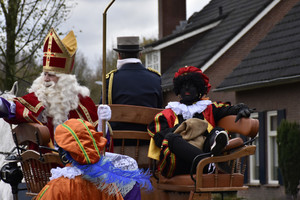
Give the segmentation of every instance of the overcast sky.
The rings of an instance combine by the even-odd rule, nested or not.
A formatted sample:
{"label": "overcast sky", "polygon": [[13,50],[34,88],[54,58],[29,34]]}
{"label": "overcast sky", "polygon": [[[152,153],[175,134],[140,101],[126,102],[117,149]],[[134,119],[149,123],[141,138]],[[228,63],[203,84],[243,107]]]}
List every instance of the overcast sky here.
{"label": "overcast sky", "polygon": [[[107,13],[107,49],[111,49],[116,46],[116,36],[126,36],[131,35],[148,38],[158,38],[158,0],[116,0],[109,9]],[[102,42],[103,24],[102,26],[103,18],[103,13],[105,9],[112,0],[76,0],[78,4],[73,10],[69,19],[59,27],[61,31],[68,31],[73,30],[76,36],[78,44],[78,51],[83,53],[90,65],[96,65],[102,55],[102,50],[103,46]],[[196,12],[200,10],[211,0],[186,0],[187,4],[187,18],[191,16],[194,12]]]}

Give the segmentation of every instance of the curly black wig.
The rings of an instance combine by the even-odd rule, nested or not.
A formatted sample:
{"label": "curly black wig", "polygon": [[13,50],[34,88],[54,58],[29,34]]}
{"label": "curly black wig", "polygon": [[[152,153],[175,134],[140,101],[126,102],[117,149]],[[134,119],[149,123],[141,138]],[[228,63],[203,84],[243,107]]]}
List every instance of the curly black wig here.
{"label": "curly black wig", "polygon": [[189,82],[195,85],[198,91],[198,94],[207,94],[207,88],[203,79],[202,75],[199,73],[188,73],[185,75],[178,76],[178,77],[173,79],[173,83],[174,87],[173,90],[177,96],[180,92],[181,86],[185,83]]}

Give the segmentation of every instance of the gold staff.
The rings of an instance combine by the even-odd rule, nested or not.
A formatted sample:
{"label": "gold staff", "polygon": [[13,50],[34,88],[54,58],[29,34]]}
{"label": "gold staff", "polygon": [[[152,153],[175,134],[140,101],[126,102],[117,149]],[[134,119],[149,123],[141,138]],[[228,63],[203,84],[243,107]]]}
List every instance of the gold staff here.
{"label": "gold staff", "polygon": [[[106,8],[103,13],[103,53],[103,57],[102,62],[103,60],[102,69],[102,104],[106,104],[106,14],[111,5],[113,4],[115,0],[112,0]],[[102,129],[103,135],[105,138],[106,132],[106,125],[105,121],[102,121]]]}

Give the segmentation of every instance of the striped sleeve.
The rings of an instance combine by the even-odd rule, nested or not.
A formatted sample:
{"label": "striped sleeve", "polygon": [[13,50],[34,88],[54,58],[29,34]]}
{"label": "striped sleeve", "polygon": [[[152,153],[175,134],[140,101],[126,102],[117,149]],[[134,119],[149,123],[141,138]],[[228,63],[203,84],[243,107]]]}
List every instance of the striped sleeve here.
{"label": "striped sleeve", "polygon": [[168,122],[166,118],[162,112],[161,112],[157,114],[152,122],[148,125],[147,129],[148,133],[151,137],[154,137],[156,133],[160,132],[161,131],[167,129],[165,128],[170,128],[168,124]]}

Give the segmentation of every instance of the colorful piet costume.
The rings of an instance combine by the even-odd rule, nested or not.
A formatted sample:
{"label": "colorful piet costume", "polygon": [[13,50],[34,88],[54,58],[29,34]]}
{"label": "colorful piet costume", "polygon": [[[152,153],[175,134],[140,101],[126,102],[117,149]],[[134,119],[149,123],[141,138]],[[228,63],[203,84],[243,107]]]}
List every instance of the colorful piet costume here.
{"label": "colorful piet costume", "polygon": [[107,140],[102,135],[102,133],[96,131],[93,125],[86,121],[78,119],[71,119],[58,126],[55,132],[55,141],[59,147],[60,155],[65,163],[67,163],[66,167],[53,169],[51,170],[52,176],[49,183],[41,190],[36,199],[74,200],[78,199],[101,200],[112,200],[114,199],[119,200],[137,183],[141,186],[151,189],[150,176],[137,169],[123,169],[115,167],[112,158],[103,155],[103,151]]}
{"label": "colorful piet costume", "polygon": [[[48,146],[53,147],[54,135],[54,130],[57,125],[68,119],[74,118],[78,118],[89,121],[93,126],[97,127],[98,121],[97,109],[94,103],[90,97],[88,88],[78,85],[75,75],[71,74],[74,64],[75,56],[77,48],[77,42],[73,30],[63,39],[61,41],[54,29],[52,28],[44,40],[43,73],[33,83],[33,84],[29,90],[30,93],[24,96],[8,100],[2,98],[2,112],[0,112],[0,117],[4,118],[7,122],[15,124],[24,123],[39,123],[48,127],[51,135],[51,141]],[[44,84],[44,73],[50,73],[60,78],[51,91],[53,92],[53,96],[46,92],[50,87],[47,88]],[[50,108],[50,101],[54,102]],[[52,120],[59,117],[59,119],[55,121]],[[51,112],[53,108],[57,110]]]}
{"label": "colorful piet costume", "polygon": [[[222,118],[228,115],[236,115],[242,111],[249,109],[245,104],[239,104],[235,106],[230,106],[229,104],[212,102],[203,96],[209,92],[210,86],[208,77],[198,68],[190,66],[181,68],[176,72],[173,80],[174,86],[174,91],[176,95],[180,94],[181,98],[181,102],[169,102],[166,109],[156,115],[154,121],[148,125],[148,133],[152,138],[150,144],[148,156],[155,159],[159,160],[159,169],[163,176],[170,177],[180,174],[189,174],[192,163],[196,156],[207,152],[211,152],[215,155],[219,154],[227,144],[228,140],[227,133],[219,127],[216,127],[217,122]],[[185,132],[195,132],[194,128],[204,130],[196,136],[203,138],[195,141],[196,138],[188,138],[194,140],[193,142],[189,141],[181,134],[175,133],[184,122],[187,126],[191,125],[193,128],[187,128]],[[249,118],[250,112],[246,112],[247,114],[240,116]],[[199,126],[205,126],[204,129]],[[200,124],[197,120],[201,120]],[[197,142],[202,144],[196,144]]]}

